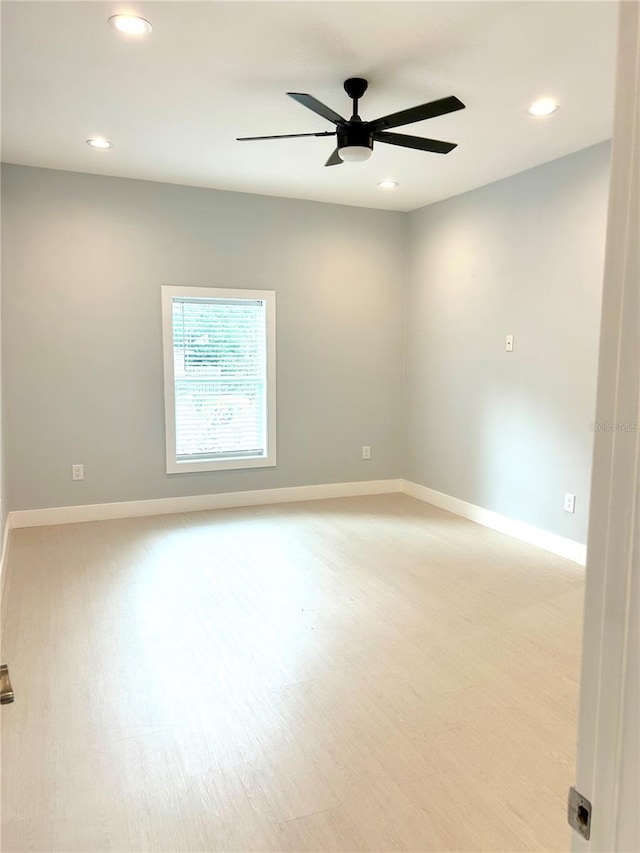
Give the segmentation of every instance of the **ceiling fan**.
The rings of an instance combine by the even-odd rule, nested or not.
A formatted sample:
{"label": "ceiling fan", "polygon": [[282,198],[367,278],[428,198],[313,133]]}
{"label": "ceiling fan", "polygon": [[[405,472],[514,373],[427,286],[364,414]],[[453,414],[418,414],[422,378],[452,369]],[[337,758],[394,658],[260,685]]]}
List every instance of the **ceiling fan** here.
{"label": "ceiling fan", "polygon": [[457,144],[403,134],[389,133],[389,129],[432,118],[465,108],[464,104],[455,96],[446,97],[429,103],[410,108],[370,121],[363,121],[358,114],[358,103],[368,88],[368,80],[361,78],[349,78],[344,83],[344,89],[353,102],[353,115],[347,120],[311,95],[302,93],[287,93],[291,98],[334,124],[337,130],[312,133],[290,134],[238,138],[238,141],[246,141],[291,138],[337,136],[337,146],[324,166],[340,165],[344,162],[361,162],[369,159],[373,149],[374,141],[435,153],[446,154],[455,148]]}

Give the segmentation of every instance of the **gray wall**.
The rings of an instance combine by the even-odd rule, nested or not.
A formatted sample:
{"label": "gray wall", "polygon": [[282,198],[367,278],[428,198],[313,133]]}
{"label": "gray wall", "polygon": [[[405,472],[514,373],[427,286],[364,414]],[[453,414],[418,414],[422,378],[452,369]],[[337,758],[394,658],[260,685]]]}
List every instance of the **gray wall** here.
{"label": "gray wall", "polygon": [[[3,166],[3,324],[7,508],[21,509],[403,476],[410,480],[585,543],[591,458],[610,148],[605,143],[410,214],[395,213],[14,166]],[[164,472],[164,448],[160,284],[276,289],[278,293],[278,465],[274,469],[170,475]],[[564,492],[577,494],[576,515],[563,512]],[[84,462],[86,480],[72,482],[70,465]],[[372,461],[359,459],[362,444],[373,445]],[[505,335],[515,334],[515,352],[504,353]]]}
{"label": "gray wall", "polygon": [[[3,166],[3,241],[5,389],[8,498],[10,510],[393,477],[400,475],[403,335],[406,239],[404,214],[15,166]],[[165,471],[160,284],[273,289],[278,292],[277,376],[278,464],[276,468],[169,475]],[[71,481],[71,464],[85,465],[85,481]],[[372,460],[361,461],[362,444],[372,445]]]}
{"label": "gray wall", "polygon": [[[410,273],[407,307],[405,477],[426,486],[583,543],[586,539],[595,396],[609,170],[609,143],[604,143],[482,188],[409,214]],[[577,494],[575,516],[563,512],[564,492]],[[515,352],[505,353],[505,335],[515,335]]]}

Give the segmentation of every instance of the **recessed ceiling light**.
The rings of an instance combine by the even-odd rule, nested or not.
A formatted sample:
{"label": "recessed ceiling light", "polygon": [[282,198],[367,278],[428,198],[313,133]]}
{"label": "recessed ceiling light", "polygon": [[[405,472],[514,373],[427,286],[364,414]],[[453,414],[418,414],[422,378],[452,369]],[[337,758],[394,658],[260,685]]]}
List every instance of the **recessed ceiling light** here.
{"label": "recessed ceiling light", "polygon": [[93,148],[103,150],[109,149],[113,147],[113,143],[106,139],[99,137],[94,138],[86,139],[86,144]]}
{"label": "recessed ceiling light", "polygon": [[116,30],[127,35],[140,36],[151,32],[152,28],[150,22],[143,18],[133,15],[119,14],[113,16],[108,19],[108,23]]}
{"label": "recessed ceiling light", "polygon": [[384,189],[393,189],[399,186],[398,182],[389,179],[385,179],[377,183],[377,187]]}
{"label": "recessed ceiling light", "polygon": [[555,101],[550,98],[545,97],[536,101],[529,107],[528,111],[530,115],[538,117],[551,115],[559,109],[559,105],[555,103]]}

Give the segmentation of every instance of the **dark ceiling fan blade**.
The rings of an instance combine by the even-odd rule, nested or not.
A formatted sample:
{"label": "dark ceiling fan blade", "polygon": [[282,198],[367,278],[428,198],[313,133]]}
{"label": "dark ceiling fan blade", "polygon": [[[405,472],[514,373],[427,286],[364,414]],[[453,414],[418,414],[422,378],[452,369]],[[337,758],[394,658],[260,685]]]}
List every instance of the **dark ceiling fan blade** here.
{"label": "dark ceiling fan blade", "polygon": [[290,138],[311,137],[316,137],[335,136],[336,132],[325,131],[325,132],[312,133],[290,134],[265,136],[261,136],[237,138],[236,141],[250,141],[259,140],[282,139]]}
{"label": "dark ceiling fan blade", "polygon": [[401,134],[382,132],[373,132],[373,139],[377,141],[393,145],[435,153],[446,154],[453,150],[458,144],[453,143]]}
{"label": "dark ceiling fan blade", "polygon": [[343,161],[340,157],[338,152],[338,148],[336,148],[331,155],[327,161],[326,160],[325,166],[341,165]]}
{"label": "dark ceiling fan blade", "polygon": [[384,130],[432,118],[465,108],[464,104],[455,96],[451,96],[428,103],[394,113],[377,119],[369,123],[372,131]]}
{"label": "dark ceiling fan blade", "polygon": [[324,104],[311,95],[303,93],[294,93],[288,92],[288,96],[315,113],[335,124],[346,124],[346,120],[329,107]]}

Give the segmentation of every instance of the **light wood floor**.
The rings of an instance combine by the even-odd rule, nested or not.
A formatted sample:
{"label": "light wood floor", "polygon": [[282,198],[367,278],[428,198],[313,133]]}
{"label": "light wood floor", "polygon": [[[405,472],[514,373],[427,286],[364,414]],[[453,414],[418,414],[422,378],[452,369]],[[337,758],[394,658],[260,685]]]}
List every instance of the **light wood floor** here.
{"label": "light wood floor", "polygon": [[575,565],[399,494],[21,530],[12,533],[3,656],[10,664],[17,702],[2,709],[3,851],[338,851],[569,850],[570,831],[565,822],[566,793],[573,779],[583,571]]}

